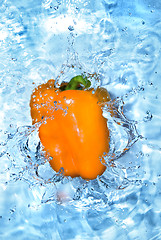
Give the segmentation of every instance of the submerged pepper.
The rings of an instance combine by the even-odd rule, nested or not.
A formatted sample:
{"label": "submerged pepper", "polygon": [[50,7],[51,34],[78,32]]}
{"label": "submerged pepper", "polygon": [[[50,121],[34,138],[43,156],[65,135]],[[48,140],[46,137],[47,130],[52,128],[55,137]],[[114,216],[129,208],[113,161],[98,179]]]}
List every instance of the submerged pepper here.
{"label": "submerged pepper", "polygon": [[94,179],[105,171],[106,168],[102,156],[104,153],[109,151],[109,131],[107,127],[107,120],[102,115],[102,110],[98,102],[105,102],[111,100],[107,91],[105,88],[90,89],[90,81],[80,76],[76,76],[67,84],[62,84],[59,88],[55,88],[55,80],[50,80],[45,84],[39,86],[32,92],[30,104],[32,121],[33,124],[40,122],[39,133],[40,140],[46,153],[46,156],[49,160],[51,166],[57,173],[62,169],[65,176],[77,177],[80,176],[84,179]]}

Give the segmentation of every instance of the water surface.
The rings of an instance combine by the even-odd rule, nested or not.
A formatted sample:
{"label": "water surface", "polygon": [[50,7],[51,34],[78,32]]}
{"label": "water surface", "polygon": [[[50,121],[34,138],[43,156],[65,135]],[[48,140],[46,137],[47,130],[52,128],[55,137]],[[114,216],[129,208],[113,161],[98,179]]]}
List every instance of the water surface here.
{"label": "water surface", "polygon": [[[161,99],[160,95],[161,89],[161,61],[161,18],[160,14],[161,2],[147,0],[135,1],[101,0],[103,1],[67,0],[54,1],[48,0],[31,0],[17,1],[1,0],[0,7],[0,148],[0,239],[5,240],[11,239],[22,240],[62,240],[66,239],[123,240],[157,240],[161,239],[161,206],[160,202],[161,172],[160,168],[161,154],[161,116],[160,112]],[[41,151],[37,129],[32,127],[29,104],[31,93],[34,88],[52,78],[59,82],[68,80],[74,75],[82,73],[91,74],[96,73],[92,79],[92,85],[105,87],[110,93],[113,102],[118,108],[118,118],[112,118],[108,112],[108,108],[104,108],[104,114],[108,119],[108,125],[111,131],[111,152],[106,158],[107,170],[102,176],[95,180],[86,182],[80,178],[70,179],[55,174],[45,160]],[[115,159],[115,166],[111,168],[110,161],[112,155]],[[125,148],[129,149],[124,153]]]}

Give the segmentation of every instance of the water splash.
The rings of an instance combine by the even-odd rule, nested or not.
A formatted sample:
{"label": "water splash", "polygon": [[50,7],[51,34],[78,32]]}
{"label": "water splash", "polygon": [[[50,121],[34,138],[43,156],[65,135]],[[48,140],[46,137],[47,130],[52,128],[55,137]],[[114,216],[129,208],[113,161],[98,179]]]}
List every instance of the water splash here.
{"label": "water splash", "polygon": [[[109,120],[107,121],[110,134],[110,152],[103,156],[106,162],[107,169],[103,175],[92,181],[88,182],[79,178],[73,179],[69,177],[64,177],[62,172],[58,173],[55,173],[44,156],[38,133],[39,124],[32,126],[26,126],[18,128],[15,133],[9,135],[6,142],[7,152],[10,157],[11,166],[8,170],[10,175],[8,182],[24,181],[28,183],[30,187],[34,187],[35,185],[44,186],[46,190],[41,197],[41,203],[56,202],[66,203],[74,205],[81,204],[87,206],[93,204],[101,207],[103,202],[107,205],[109,192],[113,189],[123,189],[129,186],[133,181],[132,179],[128,180],[128,175],[126,171],[126,164],[124,167],[119,164],[119,158],[123,156],[139,138],[136,128],[136,123],[127,119],[123,113],[124,104],[121,98],[117,98],[110,101],[101,106],[103,109],[103,116]],[[64,65],[60,75],[58,76],[57,80],[60,85],[60,80],[64,82],[64,77],[70,73],[70,70],[74,72],[82,68],[73,66]],[[90,74],[84,73],[90,78],[93,87],[97,87],[100,83],[99,77],[95,74]],[[54,193],[48,190],[52,184]],[[109,191],[104,192],[104,188],[109,189]]]}

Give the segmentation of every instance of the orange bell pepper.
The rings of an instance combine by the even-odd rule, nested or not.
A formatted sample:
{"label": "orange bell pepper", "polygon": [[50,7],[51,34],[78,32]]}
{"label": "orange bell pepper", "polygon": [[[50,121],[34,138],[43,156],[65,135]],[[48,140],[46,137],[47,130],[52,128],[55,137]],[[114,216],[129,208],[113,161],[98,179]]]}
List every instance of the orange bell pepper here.
{"label": "orange bell pepper", "polygon": [[[32,122],[34,124],[40,122],[41,124],[39,128],[39,135],[40,139],[50,163],[51,167],[58,173],[62,168],[65,176],[77,177],[80,176],[84,179],[94,179],[105,171],[106,168],[101,156],[109,151],[109,131],[107,127],[107,120],[102,115],[102,110],[98,102],[110,101],[108,91],[102,88],[97,88],[93,94],[93,89],[89,89],[90,83],[87,79],[80,76],[76,76],[67,84],[62,84],[60,88],[56,88],[54,80],[50,80],[45,84],[40,85],[32,93],[30,102]],[[82,90],[82,85],[82,84],[85,86]]]}

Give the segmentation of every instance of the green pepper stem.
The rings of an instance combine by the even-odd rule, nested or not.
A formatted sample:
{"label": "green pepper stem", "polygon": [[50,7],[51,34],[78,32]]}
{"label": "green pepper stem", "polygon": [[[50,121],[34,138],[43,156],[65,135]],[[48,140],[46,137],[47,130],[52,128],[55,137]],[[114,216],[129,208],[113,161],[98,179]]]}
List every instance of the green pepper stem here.
{"label": "green pepper stem", "polygon": [[83,85],[85,89],[90,87],[91,86],[91,82],[87,79],[87,77],[82,78],[84,77],[80,75],[73,77],[69,82],[65,88],[65,90],[75,90],[79,88],[77,87],[81,84]]}

